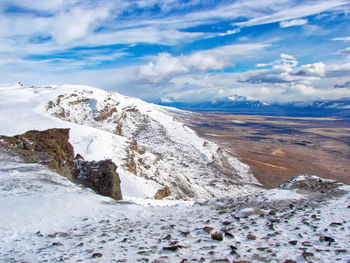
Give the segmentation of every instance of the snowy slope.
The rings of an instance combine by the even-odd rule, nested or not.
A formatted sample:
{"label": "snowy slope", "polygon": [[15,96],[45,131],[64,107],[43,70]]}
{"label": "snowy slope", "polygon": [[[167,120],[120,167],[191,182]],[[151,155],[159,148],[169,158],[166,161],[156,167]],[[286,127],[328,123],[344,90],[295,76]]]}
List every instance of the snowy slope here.
{"label": "snowy slope", "polygon": [[[119,167],[123,196],[127,197],[150,198],[154,197],[157,191],[167,186],[171,190],[171,199],[205,199],[215,197],[238,195],[253,193],[259,191],[256,180],[252,175],[248,167],[237,160],[229,156],[216,145],[197,136],[195,132],[173,118],[171,112],[175,110],[147,103],[137,99],[126,97],[116,93],[111,93],[86,86],[75,86],[71,85],[42,87],[24,87],[16,86],[0,86],[0,95],[2,99],[0,103],[0,134],[7,135],[12,135],[24,132],[31,129],[41,130],[49,128],[67,127],[72,129],[70,141],[74,147],[76,153],[80,153],[88,160],[112,159]],[[180,110],[175,114],[181,114]]]}
{"label": "snowy slope", "polygon": [[[117,202],[109,198],[96,195],[87,189],[82,189],[44,167],[36,164],[24,164],[19,160],[4,153],[0,151],[0,262],[26,262],[31,263],[46,262],[226,262],[241,260],[252,262],[284,262],[288,259],[297,262],[348,262],[350,258],[349,250],[350,236],[349,205],[350,199],[349,186],[342,186],[336,190],[316,195],[310,192],[298,193],[292,190],[274,189],[259,195],[233,198],[226,198],[193,205],[189,202],[165,201],[154,201],[152,206],[141,206],[126,202]],[[221,241],[211,238],[215,232],[223,235]],[[302,181],[306,178],[301,176],[298,180]]]}

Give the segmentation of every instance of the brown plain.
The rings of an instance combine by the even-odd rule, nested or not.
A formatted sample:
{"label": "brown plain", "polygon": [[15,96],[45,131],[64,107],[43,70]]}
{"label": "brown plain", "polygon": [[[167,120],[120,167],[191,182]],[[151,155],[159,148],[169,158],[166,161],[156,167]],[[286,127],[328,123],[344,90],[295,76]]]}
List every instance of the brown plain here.
{"label": "brown plain", "polygon": [[324,178],[334,179],[350,185],[350,119],[330,118],[304,118],[246,115],[214,114],[209,113],[205,114],[200,113],[186,120],[187,124],[201,136],[215,142],[231,154],[237,157],[244,163],[248,164],[259,182],[270,188],[276,187],[287,180],[303,174],[315,175]]}

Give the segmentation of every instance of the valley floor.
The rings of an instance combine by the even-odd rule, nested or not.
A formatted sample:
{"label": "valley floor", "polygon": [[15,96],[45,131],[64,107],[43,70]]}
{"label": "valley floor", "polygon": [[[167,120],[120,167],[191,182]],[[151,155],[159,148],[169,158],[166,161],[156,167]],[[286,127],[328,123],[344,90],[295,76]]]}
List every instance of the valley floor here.
{"label": "valley floor", "polygon": [[189,119],[185,119],[186,123],[201,136],[216,143],[239,159],[244,163],[249,165],[253,173],[260,183],[268,187],[273,188],[284,182],[302,174],[315,175],[324,178],[334,179],[350,185],[350,120],[342,118],[304,118],[249,115],[240,115],[205,113],[190,115]]}
{"label": "valley floor", "polygon": [[[350,262],[350,200],[349,187],[342,185],[336,188],[327,188],[327,182],[319,189],[309,188],[313,191],[290,189],[273,189],[258,195],[233,198],[217,199],[202,203],[144,200],[138,204],[128,201],[117,202],[109,198],[96,195],[89,190],[75,185],[44,167],[37,164],[25,164],[16,158],[0,152],[0,262],[191,262],[229,262],[243,260],[242,262],[284,262],[288,259],[298,262]],[[308,180],[304,176],[299,181]]]}

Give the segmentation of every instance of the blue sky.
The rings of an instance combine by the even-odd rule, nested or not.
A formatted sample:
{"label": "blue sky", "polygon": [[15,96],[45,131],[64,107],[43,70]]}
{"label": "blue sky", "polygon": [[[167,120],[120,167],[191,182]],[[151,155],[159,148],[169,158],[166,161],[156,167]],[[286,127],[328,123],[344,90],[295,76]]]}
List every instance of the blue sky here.
{"label": "blue sky", "polygon": [[30,0],[2,0],[0,4],[0,83],[8,83],[21,81],[26,85],[77,84],[91,85],[103,89],[151,100],[162,98],[172,98],[184,100],[202,100],[228,96],[236,94],[254,97],[269,102],[281,102],[350,97],[350,0],[315,1],[257,0],[235,1],[189,0],[175,1],[145,0],[135,1],[101,0],[97,1],[61,0],[36,1]]}

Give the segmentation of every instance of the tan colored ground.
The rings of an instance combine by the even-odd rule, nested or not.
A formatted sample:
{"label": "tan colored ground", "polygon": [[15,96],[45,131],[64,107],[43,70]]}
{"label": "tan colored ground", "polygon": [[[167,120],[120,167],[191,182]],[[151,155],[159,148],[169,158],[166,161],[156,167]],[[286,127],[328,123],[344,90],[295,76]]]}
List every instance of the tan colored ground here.
{"label": "tan colored ground", "polygon": [[301,174],[307,174],[334,179],[350,184],[350,120],[333,118],[298,118],[242,115],[202,114],[198,114],[196,118],[186,121],[200,135],[219,144],[229,152],[237,157],[243,162],[249,165],[254,174],[260,182],[268,187],[275,187],[284,182]]}

